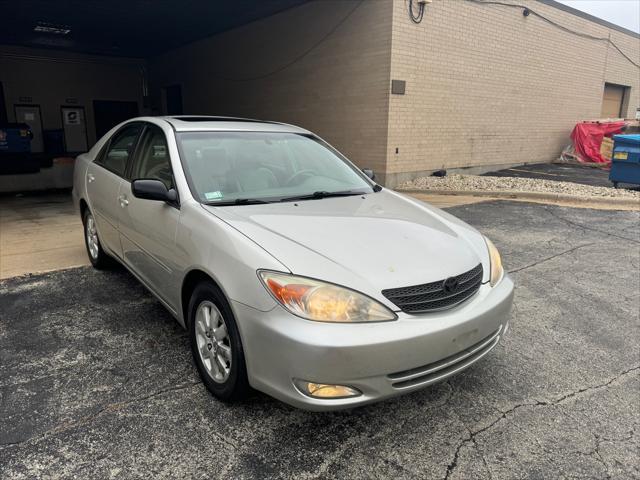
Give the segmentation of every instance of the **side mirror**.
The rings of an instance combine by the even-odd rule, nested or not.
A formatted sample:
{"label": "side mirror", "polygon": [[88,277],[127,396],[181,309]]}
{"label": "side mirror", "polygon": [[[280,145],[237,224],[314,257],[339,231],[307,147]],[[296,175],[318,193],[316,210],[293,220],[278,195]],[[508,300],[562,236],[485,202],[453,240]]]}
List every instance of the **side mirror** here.
{"label": "side mirror", "polygon": [[362,170],[365,175],[372,180],[375,180],[375,174],[373,170],[371,169],[364,169]]}
{"label": "side mirror", "polygon": [[175,189],[167,189],[164,183],[159,180],[153,179],[139,179],[132,182],[131,187],[133,195],[137,198],[150,200],[163,201],[173,203],[177,201],[177,193]]}

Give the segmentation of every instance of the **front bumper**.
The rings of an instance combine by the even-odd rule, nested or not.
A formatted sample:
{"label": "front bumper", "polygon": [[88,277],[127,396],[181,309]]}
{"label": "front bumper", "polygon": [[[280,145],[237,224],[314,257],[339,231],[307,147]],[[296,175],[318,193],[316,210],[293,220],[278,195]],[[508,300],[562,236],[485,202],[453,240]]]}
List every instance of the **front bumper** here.
{"label": "front bumper", "polygon": [[[510,277],[506,274],[502,281],[492,289],[488,284],[483,285],[473,298],[450,310],[418,315],[410,315],[400,312],[396,321],[376,323],[338,324],[308,321],[292,315],[279,306],[268,312],[262,312],[237,302],[232,302],[241,333],[250,384],[255,388],[296,407],[319,411],[349,408],[414,391],[458,373],[482,358],[495,346],[507,330],[514,286]],[[357,388],[363,394],[356,397],[337,399],[316,399],[303,394],[293,385],[293,379],[328,384],[338,384]]]}

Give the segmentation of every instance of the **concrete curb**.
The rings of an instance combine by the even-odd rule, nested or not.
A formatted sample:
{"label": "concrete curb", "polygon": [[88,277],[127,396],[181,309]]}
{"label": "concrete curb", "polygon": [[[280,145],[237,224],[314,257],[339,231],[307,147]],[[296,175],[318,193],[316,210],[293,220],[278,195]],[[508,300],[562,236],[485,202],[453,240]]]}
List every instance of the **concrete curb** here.
{"label": "concrete curb", "polygon": [[596,203],[602,206],[618,207],[636,209],[640,210],[640,200],[636,199],[601,197],[596,196],[588,197],[558,193],[536,192],[510,191],[486,191],[464,190],[432,190],[410,189],[396,189],[399,193],[416,194],[453,195],[475,196],[505,199],[528,200],[541,202],[552,202],[572,204]]}

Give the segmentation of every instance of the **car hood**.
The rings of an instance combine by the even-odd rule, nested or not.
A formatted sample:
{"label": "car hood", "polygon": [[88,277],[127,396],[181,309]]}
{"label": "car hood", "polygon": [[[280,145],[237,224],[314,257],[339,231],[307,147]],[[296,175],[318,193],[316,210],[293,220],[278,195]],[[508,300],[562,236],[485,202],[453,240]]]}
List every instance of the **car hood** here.
{"label": "car hood", "polygon": [[465,272],[482,263],[485,271],[483,282],[488,281],[489,263],[487,250],[483,237],[475,230],[449,214],[421,202],[385,189],[379,192],[366,195],[270,204],[216,207],[208,206],[204,208],[247,236],[277,259],[293,273],[343,285],[370,295],[396,310],[380,293],[383,289],[403,287],[436,281]]}

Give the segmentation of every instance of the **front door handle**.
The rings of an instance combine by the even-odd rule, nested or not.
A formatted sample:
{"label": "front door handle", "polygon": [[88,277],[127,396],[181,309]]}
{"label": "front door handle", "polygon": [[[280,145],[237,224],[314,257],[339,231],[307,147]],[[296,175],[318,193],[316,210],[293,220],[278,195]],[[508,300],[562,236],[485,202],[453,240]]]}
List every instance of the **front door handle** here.
{"label": "front door handle", "polygon": [[87,179],[88,183],[93,183],[91,182],[95,181],[95,177],[94,175],[89,173],[88,175],[87,173]]}
{"label": "front door handle", "polygon": [[127,206],[128,206],[129,202],[126,196],[122,195],[119,198],[119,202],[121,207],[124,208]]}

